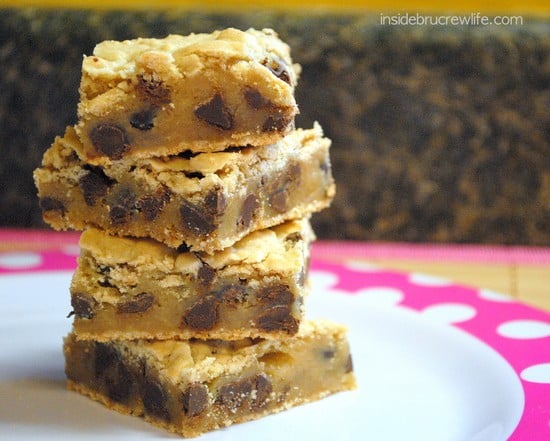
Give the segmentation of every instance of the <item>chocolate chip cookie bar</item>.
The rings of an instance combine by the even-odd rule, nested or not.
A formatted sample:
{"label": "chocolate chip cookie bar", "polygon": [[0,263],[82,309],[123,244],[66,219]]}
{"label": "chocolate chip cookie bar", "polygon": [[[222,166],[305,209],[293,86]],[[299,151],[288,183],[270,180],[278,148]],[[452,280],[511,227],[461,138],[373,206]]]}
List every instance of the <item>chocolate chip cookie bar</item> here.
{"label": "chocolate chip cookie bar", "polygon": [[269,227],[291,219],[307,216],[328,206],[334,197],[335,190],[329,155],[330,140],[323,137],[319,124],[308,130],[296,129],[276,143],[269,146],[233,148],[222,152],[176,155],[162,158],[117,160],[102,167],[92,166],[80,160],[76,152],[81,144],[73,128],[69,126],[64,137],[58,137],[44,156],[42,166],[34,174],[45,221],[56,229],[72,229],[81,230],[87,227],[100,228],[113,235],[152,238],[176,248],[184,244],[194,251],[205,251],[211,253],[229,246],[252,231]]}
{"label": "chocolate chip cookie bar", "polygon": [[231,340],[253,337],[281,338],[297,333],[301,321],[304,298],[308,291],[306,280],[310,243],[315,237],[307,218],[251,233],[231,247],[212,255],[175,250],[152,240],[112,237],[97,229],[86,230],[81,236],[80,243],[81,253],[70,289],[74,317],[74,330],[78,338],[104,341],[110,339],[126,339],[211,338]]}
{"label": "chocolate chip cookie bar", "polygon": [[230,146],[263,145],[275,142],[294,127],[294,118],[298,111],[294,95],[299,69],[291,60],[289,47],[270,29],[240,31],[231,28],[209,34],[171,35],[163,39],[139,39],[124,41],[106,41],[98,44],[91,55],[83,59],[77,131],[82,141],[77,150],[82,159],[97,165],[128,156],[137,157],[167,156],[188,150],[198,152],[223,150]]}
{"label": "chocolate chip cookie bar", "polygon": [[333,393],[350,390],[356,387],[345,327],[329,322],[304,322],[299,334],[294,337],[278,340],[203,341],[199,340],[179,341],[174,340],[150,342],[142,340],[101,342],[77,340],[73,333],[65,339],[64,346],[68,387],[122,413],[141,417],[155,425],[187,437],[192,437],[233,424],[255,419],[319,399]]}

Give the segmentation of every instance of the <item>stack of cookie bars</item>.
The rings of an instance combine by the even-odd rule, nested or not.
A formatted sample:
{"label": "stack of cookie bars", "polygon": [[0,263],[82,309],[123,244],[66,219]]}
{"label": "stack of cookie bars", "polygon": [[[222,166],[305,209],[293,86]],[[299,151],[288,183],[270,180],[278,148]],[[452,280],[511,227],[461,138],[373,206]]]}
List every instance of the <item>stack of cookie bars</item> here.
{"label": "stack of cookie bars", "polygon": [[345,327],[328,321],[312,321],[304,319],[304,301],[308,293],[308,268],[310,244],[315,239],[308,217],[329,205],[335,193],[329,158],[330,142],[317,124],[310,130],[294,129],[294,119],[298,109],[293,95],[300,67],[292,63],[289,49],[272,30],[225,30],[207,34],[99,43],[91,56],[84,57],[78,110],[79,122],[54,141],[34,175],[45,221],[57,229],[82,229],[78,266],[71,283],[73,331],[64,341],[68,386],[116,410],[143,417],[150,422],[189,437],[235,423],[254,419],[355,386]]}

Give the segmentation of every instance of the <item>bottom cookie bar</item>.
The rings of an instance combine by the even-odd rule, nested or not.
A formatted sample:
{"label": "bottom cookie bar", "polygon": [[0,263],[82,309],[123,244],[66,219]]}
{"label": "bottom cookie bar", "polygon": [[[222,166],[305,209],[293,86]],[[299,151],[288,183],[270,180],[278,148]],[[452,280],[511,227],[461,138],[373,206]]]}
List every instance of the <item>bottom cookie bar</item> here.
{"label": "bottom cookie bar", "polygon": [[298,334],[282,340],[243,340],[230,342],[218,340],[160,341],[117,341],[101,342],[77,340],[72,333],[65,339],[64,348],[69,389],[82,393],[116,411],[141,417],[153,424],[188,437],[192,437],[233,424],[255,419],[324,397],[330,394],[355,388],[355,381],[345,327],[326,321],[304,322]]}

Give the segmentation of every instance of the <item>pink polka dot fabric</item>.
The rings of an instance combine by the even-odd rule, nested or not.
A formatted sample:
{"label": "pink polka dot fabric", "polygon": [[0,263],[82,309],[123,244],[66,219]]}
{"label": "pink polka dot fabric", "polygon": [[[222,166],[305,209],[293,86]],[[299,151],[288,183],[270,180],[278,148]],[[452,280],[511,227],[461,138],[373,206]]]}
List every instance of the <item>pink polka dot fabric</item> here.
{"label": "pink polka dot fabric", "polygon": [[[339,256],[339,264],[327,262],[328,255],[333,262],[336,256],[326,248],[316,246],[314,252],[310,270],[334,275],[334,290],[343,295],[356,295],[367,296],[391,306],[409,308],[420,313],[423,318],[457,327],[486,343],[506,359],[520,379],[525,395],[525,405],[521,421],[509,439],[516,441],[550,440],[550,314],[527,306],[501,294],[472,287],[462,286],[445,279],[419,274],[408,274],[380,269],[365,263],[365,250],[355,246]],[[74,270],[78,253],[77,237],[69,235],[67,239],[50,241],[50,246],[33,251],[0,252],[0,275],[44,271]],[[539,258],[550,260],[550,253],[547,249]],[[458,256],[440,253],[438,258],[453,258]],[[509,259],[510,254],[501,253],[500,259]],[[421,252],[427,255],[428,250],[422,247]],[[527,257],[532,258],[532,254],[526,253]]]}

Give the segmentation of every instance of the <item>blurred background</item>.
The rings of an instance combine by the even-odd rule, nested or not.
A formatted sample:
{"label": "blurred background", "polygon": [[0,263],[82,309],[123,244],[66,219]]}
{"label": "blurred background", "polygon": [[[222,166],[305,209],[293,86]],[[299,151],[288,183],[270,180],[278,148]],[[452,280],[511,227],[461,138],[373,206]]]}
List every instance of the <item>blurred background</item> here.
{"label": "blurred background", "polygon": [[[75,124],[82,55],[91,53],[95,44],[106,39],[127,39],[140,36],[161,37],[171,33],[207,32],[229,26],[243,29],[273,27],[291,47],[294,60],[303,66],[296,95],[301,112],[296,125],[307,128],[317,119],[333,142],[332,159],[338,190],[333,206],[313,217],[319,239],[415,242],[533,245],[550,246],[550,9],[545,1],[501,2],[497,8],[487,1],[465,2],[447,10],[431,2],[361,2],[265,0],[250,5],[243,1],[194,2],[178,1],[46,1],[20,2],[0,0],[0,228],[44,228],[31,174],[55,136],[63,134],[66,125]],[[411,16],[460,16],[470,24],[412,24]],[[499,24],[482,25],[482,16],[492,21],[500,16]]]}

